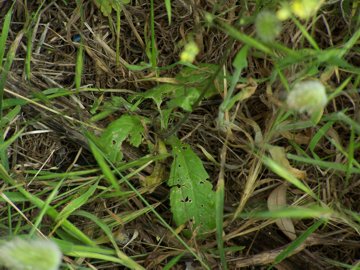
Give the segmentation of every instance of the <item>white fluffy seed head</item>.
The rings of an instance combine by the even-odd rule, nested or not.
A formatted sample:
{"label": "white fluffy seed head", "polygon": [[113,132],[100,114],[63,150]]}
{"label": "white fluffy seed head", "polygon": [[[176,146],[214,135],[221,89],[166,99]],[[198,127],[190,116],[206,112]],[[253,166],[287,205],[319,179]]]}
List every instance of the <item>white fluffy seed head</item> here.
{"label": "white fluffy seed head", "polygon": [[61,262],[62,254],[57,245],[53,242],[49,240],[37,239],[26,240],[21,238],[16,238],[0,246],[0,264],[10,269],[15,270],[58,270]]}
{"label": "white fluffy seed head", "polygon": [[304,81],[295,84],[293,88],[288,95],[286,102],[288,107],[301,113],[306,112],[311,115],[315,112],[324,109],[327,103],[327,99],[326,90],[324,86],[320,81],[316,80],[310,80]]}

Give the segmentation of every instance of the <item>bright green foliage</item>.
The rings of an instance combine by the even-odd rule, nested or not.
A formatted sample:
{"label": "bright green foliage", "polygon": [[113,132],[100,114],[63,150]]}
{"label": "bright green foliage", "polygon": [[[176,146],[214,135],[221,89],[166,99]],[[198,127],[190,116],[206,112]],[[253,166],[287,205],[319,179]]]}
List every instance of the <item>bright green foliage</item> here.
{"label": "bright green foliage", "polygon": [[[130,100],[139,99],[135,107],[139,105],[144,99],[152,99],[156,104],[161,116],[162,127],[167,128],[167,121],[173,109],[179,108],[190,112],[194,109],[193,106],[205,89],[206,91],[204,98],[208,98],[219,92],[223,92],[223,76],[221,71],[209,87],[209,82],[211,81],[214,74],[220,66],[211,64],[201,64],[196,67],[184,67],[175,77],[178,84],[172,84],[168,83],[157,86],[141,94],[136,94]],[[169,100],[166,104],[165,108],[162,108],[163,101],[169,99]]]}
{"label": "bright green foliage", "polygon": [[199,89],[192,87],[188,88],[184,87],[182,87],[175,92],[175,96],[168,102],[167,101],[167,106],[169,109],[173,109],[179,107],[186,111],[192,111],[192,106],[196,101],[199,97],[201,93],[200,93]]}
{"label": "bright green foliage", "polygon": [[40,270],[54,270],[58,269],[60,264],[62,255],[59,249],[56,244],[51,241],[39,239],[35,240],[26,240],[18,238],[7,242],[0,247],[0,264],[10,269],[15,270],[33,269]]}
{"label": "bright green foliage", "polygon": [[93,0],[97,7],[100,8],[104,16],[109,16],[111,13],[113,9],[119,12],[121,9],[121,4],[127,4],[131,1],[129,0]]}
{"label": "bright green foliage", "polygon": [[262,41],[267,42],[273,42],[278,35],[280,34],[281,30],[281,24],[279,20],[273,12],[264,10],[266,11],[264,11],[260,12],[257,16],[255,24],[256,28],[256,32],[258,36]]}
{"label": "bright green foliage", "polygon": [[133,146],[138,147],[141,143],[142,139],[142,135],[144,131],[143,120],[145,124],[146,119],[138,116],[128,115],[123,115],[118,119],[112,122],[106,129],[103,133],[101,137],[101,142],[103,146],[105,151],[109,158],[114,164],[122,160],[123,156],[121,149],[122,142],[129,137],[129,141]]}
{"label": "bright green foliage", "polygon": [[[175,105],[191,112],[191,107],[192,103],[188,101],[197,96],[200,96],[201,91],[208,85],[209,81],[218,68],[218,65],[208,64],[201,64],[197,67],[184,67],[175,77],[178,84],[162,84],[149,90],[144,93],[133,96],[133,98],[153,99],[159,108],[165,98],[178,99],[176,102],[172,101],[168,107],[175,107]],[[222,86],[223,77],[221,73],[220,73],[209,88],[204,98],[210,97],[219,92],[223,92],[223,84]],[[185,98],[189,100],[182,102],[180,101]]]}
{"label": "bright green foliage", "polygon": [[202,163],[195,153],[191,150],[190,146],[181,142],[176,138],[171,142],[172,146],[174,159],[171,168],[168,184],[171,188],[170,193],[170,201],[171,209],[176,224],[180,225],[190,221],[194,229],[199,226],[198,231],[199,234],[211,230],[215,228],[215,193],[212,189],[212,184],[207,180],[209,176],[204,168]]}
{"label": "bright green foliage", "polygon": [[[196,68],[190,67],[184,67],[177,75],[175,79],[185,87],[193,87],[201,91],[207,87],[214,74],[216,73],[219,67],[218,65],[210,64],[199,64]],[[223,81],[224,77],[222,72],[219,73],[211,85],[206,91],[205,98],[208,98],[224,90],[223,85]]]}

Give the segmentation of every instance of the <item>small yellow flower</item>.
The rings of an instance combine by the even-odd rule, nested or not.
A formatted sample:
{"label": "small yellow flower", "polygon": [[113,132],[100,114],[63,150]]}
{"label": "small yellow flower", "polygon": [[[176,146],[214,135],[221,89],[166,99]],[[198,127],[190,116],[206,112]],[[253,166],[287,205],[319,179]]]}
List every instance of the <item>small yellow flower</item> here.
{"label": "small yellow flower", "polygon": [[180,56],[180,60],[181,62],[192,63],[195,59],[197,55],[200,51],[197,45],[194,41],[190,41],[184,46],[184,50],[181,52]]}
{"label": "small yellow flower", "polygon": [[294,14],[301,19],[307,19],[314,15],[321,6],[324,1],[322,0],[294,0],[291,5],[291,10],[293,14]]}
{"label": "small yellow flower", "polygon": [[284,21],[288,19],[291,15],[291,11],[288,5],[285,5],[279,9],[276,14],[277,18],[281,21]]}

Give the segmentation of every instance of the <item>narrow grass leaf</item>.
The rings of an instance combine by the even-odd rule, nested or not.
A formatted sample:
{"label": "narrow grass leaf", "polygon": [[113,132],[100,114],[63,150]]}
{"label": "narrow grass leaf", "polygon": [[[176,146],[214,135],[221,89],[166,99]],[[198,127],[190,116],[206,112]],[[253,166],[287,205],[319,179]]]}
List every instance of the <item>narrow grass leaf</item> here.
{"label": "narrow grass leaf", "polygon": [[16,133],[7,140],[3,142],[0,146],[0,152],[6,152],[8,147],[21,135],[25,128],[22,128],[21,130]]}
{"label": "narrow grass leaf", "polygon": [[325,123],[325,125],[320,128],[313,136],[309,144],[309,148],[311,152],[314,152],[315,148],[318,144],[322,137],[324,137],[328,130],[332,127],[334,123],[333,121],[328,121],[330,122]]}
{"label": "narrow grass leaf", "polygon": [[120,250],[119,249],[117,245],[113,235],[109,227],[101,220],[94,215],[88,212],[80,210],[79,210],[74,213],[74,215],[76,215],[81,216],[89,219],[92,221],[101,228],[113,245],[119,257],[120,261],[121,264],[131,269],[141,270],[145,269],[137,263]]}
{"label": "narrow grass leaf", "polygon": [[[11,46],[10,46],[4,66],[0,69],[1,70],[0,77],[0,119],[2,119],[3,113],[3,100],[5,84],[6,82],[8,73],[10,69],[18,47],[24,34],[24,32],[22,29],[17,35]],[[5,148],[4,146],[0,152],[0,160],[2,164],[7,170],[9,169],[9,165],[7,153]],[[4,130],[0,129],[0,146],[4,144],[4,136],[3,131]],[[10,29],[3,29],[1,39],[6,37],[7,39],[8,30]],[[5,46],[6,39],[3,44],[0,44],[0,46]],[[0,62],[0,65],[2,65],[2,62]],[[1,42],[3,42],[3,40],[0,41]]]}
{"label": "narrow grass leaf", "polygon": [[[14,203],[27,202],[28,200],[19,192],[3,192],[3,193],[10,201]],[[6,202],[6,200],[5,199],[1,197],[0,200],[0,202]],[[2,193],[1,191],[0,194]]]}
{"label": "narrow grass leaf", "polygon": [[81,86],[81,82],[83,70],[84,54],[84,47],[82,39],[81,41],[77,51],[76,65],[75,70],[75,84],[77,92],[79,90]]}
{"label": "narrow grass leaf", "polygon": [[179,254],[171,259],[162,269],[165,270],[169,270],[173,269],[173,268],[177,263],[185,254],[185,252],[183,252]]}
{"label": "narrow grass leaf", "polygon": [[95,143],[94,144],[93,139],[94,138],[88,137],[92,135],[88,134],[87,135],[90,148],[95,158],[105,177],[109,182],[112,187],[118,192],[122,192],[119,184],[108,165],[103,155]]}
{"label": "narrow grass leaf", "polygon": [[299,180],[294,176],[284,167],[270,158],[265,156],[263,156],[262,160],[265,165],[271,170],[275,173],[283,178],[295,186],[309,195],[314,198],[317,198],[314,192],[305,184]]}
{"label": "narrow grass leaf", "polygon": [[350,177],[351,175],[351,169],[353,165],[353,162],[357,160],[354,159],[355,147],[355,134],[354,129],[351,129],[350,138],[348,146],[347,160],[348,160],[346,175],[346,187],[348,186]]}
{"label": "narrow grass leaf", "polygon": [[220,174],[215,195],[215,200],[216,222],[216,235],[217,243],[221,261],[222,269],[226,270],[227,268],[228,270],[225,255],[224,245],[223,234],[223,222],[224,200],[225,195],[224,186],[224,175]]}
{"label": "narrow grass leaf", "polygon": [[25,75],[27,80],[30,80],[31,78],[31,60],[33,45],[32,39],[33,33],[33,28],[28,27],[30,28],[28,29],[27,30],[26,34],[27,44],[26,49],[25,68]]}
{"label": "narrow grass leaf", "polygon": [[171,0],[165,0],[165,5],[167,13],[169,25],[171,25],[172,10],[171,7]]}
{"label": "narrow grass leaf", "polygon": [[272,211],[257,212],[253,212],[245,213],[240,214],[240,217],[268,219],[269,218],[275,219],[282,218],[292,218],[296,219],[315,218],[326,218],[330,217],[333,213],[331,209],[318,206],[300,207],[296,206],[286,207],[281,209],[277,209]]}
{"label": "narrow grass leaf", "polygon": [[353,128],[356,133],[360,135],[360,123],[357,122],[352,119],[343,112],[339,112],[335,113],[332,114],[328,115],[327,114],[327,119],[333,120],[336,121],[341,121],[345,123],[351,127],[352,128]]}
{"label": "narrow grass leaf", "polygon": [[5,84],[9,70],[10,70],[12,63],[15,57],[16,52],[24,35],[24,31],[22,29],[17,35],[15,39],[11,45],[7,54],[6,60],[0,74],[0,120],[2,117],[2,110],[3,96]]}
{"label": "narrow grass leaf", "polygon": [[113,249],[101,247],[87,246],[76,244],[73,243],[68,241],[56,238],[51,238],[59,247],[64,254],[68,253],[69,252],[85,252],[96,253],[106,255],[116,255],[116,253]]}
{"label": "narrow grass leaf", "polygon": [[[37,207],[41,209],[45,206],[45,202],[30,193],[22,187],[14,180],[10,177],[5,169],[1,163],[0,165],[0,178],[6,183],[12,186],[17,188],[18,191],[25,197],[26,197],[29,202],[33,204]],[[67,220],[65,220],[62,225],[65,231],[82,242],[87,244],[91,246],[95,246],[94,242],[80,230],[70,222]],[[59,214],[53,207],[49,207],[46,212],[51,218],[55,220]]]}
{"label": "narrow grass leaf", "polygon": [[[61,186],[64,180],[63,178],[62,180],[58,182],[58,183],[52,191],[46,200],[42,209],[37,217],[33,227],[32,228],[29,234],[30,236],[34,234],[36,230],[37,229],[38,229],[49,207],[51,202],[53,201]],[[55,229],[52,230],[55,231]]]}
{"label": "narrow grass leaf", "polygon": [[219,20],[218,23],[223,30],[230,36],[237,40],[241,41],[248,45],[257,49],[265,53],[273,56],[275,55],[274,53],[269,47],[255,39],[237,30],[237,29],[230,25],[226,23]]}
{"label": "narrow grass leaf", "polygon": [[275,258],[274,266],[275,265],[279,263],[291,255],[308,237],[322,225],[323,225],[325,221],[322,219],[320,219],[311,226],[303,233],[296,239],[286,248]]}
{"label": "narrow grass leaf", "polygon": [[6,42],[8,35],[8,34],[10,27],[12,12],[12,7],[7,13],[4,18],[2,29],[2,32],[0,38],[0,68],[2,65],[3,58],[5,51],[6,46]]}
{"label": "narrow grass leaf", "polygon": [[93,195],[97,188],[98,183],[93,184],[88,190],[77,198],[73,200],[69,201],[71,202],[65,206],[59,214],[56,220],[57,223],[55,227],[56,228],[61,225],[63,221],[67,219],[73,212],[80,208],[85,204],[88,202],[89,198]]}
{"label": "narrow grass leaf", "polygon": [[294,17],[292,17],[292,19],[296,26],[299,28],[303,35],[314,49],[318,51],[320,50],[320,49],[316,42],[307,31],[305,27]]}
{"label": "narrow grass leaf", "polygon": [[287,156],[289,159],[304,163],[311,164],[315,166],[318,166],[322,168],[345,172],[350,171],[348,172],[353,173],[360,174],[360,169],[355,168],[351,167],[350,170],[347,165],[334,162],[319,160],[306,157],[304,157],[288,153]]}
{"label": "narrow grass leaf", "polygon": [[152,68],[156,68],[157,64],[157,52],[155,34],[155,24],[154,5],[154,0],[150,0],[150,17],[151,35],[151,57],[150,61],[152,66]]}
{"label": "narrow grass leaf", "polygon": [[97,252],[77,251],[69,251],[71,252],[66,252],[65,255],[72,257],[84,259],[83,258],[95,259],[100,260],[107,262],[111,262],[119,264],[129,268],[132,269],[140,270],[144,269],[144,268],[140,266],[137,268],[131,268],[132,264],[128,264],[122,259],[115,257],[107,255],[97,253]]}
{"label": "narrow grass leaf", "polygon": [[10,122],[14,120],[15,117],[19,114],[21,110],[21,106],[16,105],[13,109],[12,109],[4,116],[0,119],[0,130],[1,130],[7,126]]}

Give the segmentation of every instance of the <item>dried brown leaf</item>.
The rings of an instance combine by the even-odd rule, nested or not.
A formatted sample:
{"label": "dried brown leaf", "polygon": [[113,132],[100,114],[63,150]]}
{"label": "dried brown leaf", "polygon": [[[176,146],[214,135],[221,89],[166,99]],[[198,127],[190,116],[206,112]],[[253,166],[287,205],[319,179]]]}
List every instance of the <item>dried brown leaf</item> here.
{"label": "dried brown leaf", "polygon": [[[287,186],[286,184],[283,184],[278,187],[272,191],[268,198],[267,204],[270,211],[272,211],[283,208],[287,206],[286,198]],[[296,235],[294,225],[291,219],[289,218],[282,218],[275,221],[280,230],[291,240],[292,240],[296,239]]]}

